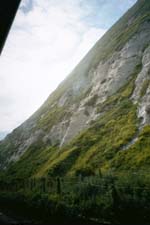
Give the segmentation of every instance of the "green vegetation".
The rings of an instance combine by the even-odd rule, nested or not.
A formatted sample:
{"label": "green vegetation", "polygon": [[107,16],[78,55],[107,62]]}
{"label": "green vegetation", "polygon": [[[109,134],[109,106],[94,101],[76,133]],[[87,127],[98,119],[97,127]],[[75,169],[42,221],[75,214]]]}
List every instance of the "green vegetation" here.
{"label": "green vegetation", "polygon": [[150,84],[150,80],[149,79],[145,79],[147,80],[144,80],[140,93],[140,96],[143,97],[146,93],[147,89]]}
{"label": "green vegetation", "polygon": [[[19,161],[12,165],[6,170],[5,175],[9,181],[26,179],[30,177],[38,178],[47,176],[54,177],[60,176],[63,177],[81,176],[85,177],[97,174],[101,170],[102,173],[106,172],[112,168],[121,171],[125,168],[135,164],[133,161],[134,157],[131,158],[129,152],[129,157],[127,161],[128,150],[123,152],[122,150],[134,137],[138,131],[138,120],[136,114],[137,109],[130,99],[134,89],[134,83],[137,75],[141,69],[141,64],[137,65],[130,81],[115,94],[111,96],[103,103],[98,106],[97,107],[98,112],[102,112],[102,115],[95,121],[91,124],[90,128],[84,131],[76,137],[66,146],[60,149],[57,145],[53,146],[45,144],[40,139],[36,144],[32,144]],[[144,150],[148,157],[148,152],[144,148],[142,153],[136,152],[137,158],[140,153],[144,158]],[[142,166],[138,161],[136,169],[141,169]]]}
{"label": "green vegetation", "polygon": [[116,170],[129,171],[127,170],[133,171],[137,171],[140,169],[138,168],[145,170],[143,171],[149,170],[150,162],[150,138],[149,140],[150,134],[150,126],[146,126],[142,131],[140,134],[138,139],[135,144],[134,144],[126,151],[122,151],[118,152],[112,161],[110,167],[112,167]]}
{"label": "green vegetation", "polygon": [[[100,176],[96,176],[68,178],[54,178],[34,180],[33,179],[22,187],[17,186],[17,182],[14,186],[9,186],[9,184],[0,183],[0,200],[2,207],[10,208],[19,213],[38,220],[46,222],[50,221],[56,223],[78,224],[82,221],[87,220],[83,224],[89,224],[89,221],[95,221],[96,224],[132,224],[136,225],[141,224],[145,225],[149,224],[150,216],[150,174],[142,171],[138,173],[115,173],[110,171]],[[7,190],[7,194],[3,189]]]}
{"label": "green vegetation", "polygon": [[[21,158],[18,162],[11,166],[9,168],[6,172],[6,176],[9,178],[13,178],[20,179],[30,177],[40,177],[44,176],[48,174],[51,176],[65,176],[82,175],[87,176],[96,174],[99,169],[103,171],[107,171],[111,166],[111,161],[115,158],[117,153],[120,152],[123,147],[130,142],[137,132],[138,128],[138,120],[136,114],[136,105],[134,105],[129,98],[132,94],[134,87],[134,82],[136,78],[135,72],[131,79],[125,87],[121,88],[119,92],[109,98],[102,104],[98,106],[98,110],[103,112],[102,116],[92,124],[90,128],[84,131],[75,138],[69,145],[64,147],[60,151],[58,146],[52,147],[46,145],[48,144],[43,145],[43,142],[39,140],[35,145],[31,145],[24,155]],[[135,71],[139,71],[141,67],[137,66]]]}
{"label": "green vegetation", "polygon": [[[100,116],[94,121],[92,121],[89,128],[81,132],[66,146],[59,148],[59,142],[52,146],[52,143],[43,141],[41,136],[35,144],[31,144],[27,150],[17,162],[9,165],[8,169],[0,173],[0,200],[3,204],[12,206],[15,203],[16,210],[21,209],[32,215],[40,215],[41,219],[52,219],[56,222],[59,217],[61,221],[73,218],[81,220],[87,218],[88,221],[92,220],[100,223],[117,224],[149,224],[150,216],[150,172],[149,168],[150,164],[150,124],[139,130],[139,120],[137,117],[137,105],[132,103],[131,98],[135,85],[135,79],[142,68],[142,64],[136,65],[133,74],[130,74],[131,79],[116,93],[111,96],[104,102],[95,107]],[[48,99],[44,104],[25,124],[14,131],[5,142],[0,143],[0,166],[11,156],[16,153],[23,140],[28,140],[27,138],[31,131],[40,129],[44,132],[48,134],[52,126],[70,116],[69,108],[74,102],[77,106],[85,96],[88,97],[91,90],[91,84],[88,75],[91,70],[97,66],[99,62],[109,60],[113,54],[121,49],[135,34],[143,29],[141,25],[150,20],[150,1],[145,0],[141,0],[118,21],[103,37],[87,55],[69,76]],[[94,95],[86,104],[87,108],[84,114],[89,115],[88,108],[96,105],[98,95]],[[144,96],[149,85],[149,79],[145,80],[141,89],[140,96]],[[63,106],[59,106],[58,100],[66,95],[69,96]],[[81,87],[86,80],[85,88]],[[148,43],[145,43],[143,50]],[[78,81],[81,77],[81,83]],[[106,82],[105,78],[102,83]]]}
{"label": "green vegetation", "polygon": [[[59,86],[49,97],[39,110],[26,122],[27,127],[30,127],[30,123],[32,124],[28,132],[31,133],[39,129],[43,129],[46,133],[50,130],[53,125],[59,123],[61,120],[70,116],[70,112],[68,110],[69,106],[74,103],[79,104],[80,100],[84,98],[84,96],[88,96],[88,92],[90,92],[91,84],[90,79],[92,79],[88,77],[90,71],[92,71],[100,62],[105,61],[111,57],[115,52],[119,50],[137,33],[141,30],[142,25],[146,22],[150,20],[150,16],[149,12],[150,6],[150,1],[141,1],[136,4],[105,34],[96,44],[72,72]],[[6,157],[9,157],[12,153],[12,149],[14,152],[19,148],[19,144],[27,138],[24,135],[24,128],[19,128],[17,132],[18,132],[17,139],[19,139],[18,143],[15,142],[16,136],[13,131],[11,136],[12,140],[11,141],[9,136],[9,140],[4,143],[4,145],[0,143],[0,158],[1,163],[6,162]],[[63,95],[64,97],[66,93],[69,97],[69,99],[62,108],[58,106],[58,101]],[[88,103],[91,107],[96,101],[96,96]],[[74,87],[79,86],[81,87],[78,91],[74,92]],[[86,84],[84,88],[79,85],[80,82]],[[145,41],[143,49],[149,44]],[[100,106],[101,112],[104,108]],[[85,111],[85,114],[88,115],[88,111]],[[109,105],[104,106],[109,108]],[[114,105],[115,103],[113,100],[112,102]],[[105,82],[105,80],[102,81]],[[5,154],[2,153],[5,152]]]}
{"label": "green vegetation", "polygon": [[50,130],[51,127],[59,122],[63,119],[68,117],[69,115],[70,117],[70,112],[66,112],[68,111],[63,107],[58,107],[54,106],[51,110],[47,111],[43,117],[39,119],[37,126],[37,128],[41,128],[45,130],[46,131]]}

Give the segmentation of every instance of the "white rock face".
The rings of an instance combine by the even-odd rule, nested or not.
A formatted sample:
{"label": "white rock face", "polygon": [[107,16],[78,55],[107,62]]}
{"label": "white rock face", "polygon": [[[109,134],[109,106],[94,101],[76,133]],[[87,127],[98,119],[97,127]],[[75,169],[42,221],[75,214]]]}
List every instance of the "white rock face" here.
{"label": "white rock face", "polygon": [[89,116],[85,114],[85,109],[83,108],[84,109],[79,108],[77,112],[75,112],[71,118],[70,123],[61,142],[60,146],[64,145],[64,144],[69,142],[75,135],[79,134],[79,132],[83,130],[83,126],[85,129],[87,126],[86,122],[87,122]]}
{"label": "white rock face", "polygon": [[[67,118],[54,125],[48,133],[44,134],[42,139],[44,143],[48,143],[54,145],[60,145],[60,147],[67,144],[74,137],[84,130],[84,129],[88,128],[91,121],[96,120],[100,116],[97,112],[97,104],[104,102],[108,97],[117,92],[120,88],[126,84],[131,77],[134,72],[136,66],[141,63],[142,59],[143,68],[141,72],[138,76],[136,80],[135,90],[132,97],[133,101],[136,102],[138,101],[140,96],[141,83],[148,77],[149,61],[149,51],[147,48],[143,54],[143,48],[146,43],[150,41],[150,30],[148,29],[143,34],[143,30],[132,38],[119,52],[115,52],[112,57],[105,62],[100,62],[96,68],[92,68],[85,77],[81,75],[81,79],[76,79],[70,88],[62,95],[57,103],[58,107],[64,107],[72,96],[76,97],[78,94],[83,92],[83,97],[78,104],[75,103],[68,108],[71,116]],[[140,104],[138,115],[139,117],[143,117],[143,123],[149,121],[146,110],[149,100],[148,94],[142,98],[144,99]],[[36,133],[25,141],[24,145],[20,145],[18,153],[20,158],[20,152],[22,152],[34,142],[36,135]],[[93,105],[88,105],[88,103],[94,96],[98,96],[97,97]],[[84,96],[84,93],[90,89],[89,93]],[[14,159],[18,158],[15,154],[15,156]]]}
{"label": "white rock face", "polygon": [[[143,54],[142,63],[143,67],[141,72],[139,73],[135,82],[135,89],[133,93],[132,98],[134,102],[135,103],[139,102],[138,113],[138,117],[142,119],[142,126],[146,124],[150,124],[150,87],[150,46],[148,47],[147,47]],[[141,96],[141,92],[145,82],[149,85],[147,85],[145,86],[146,90],[144,90],[145,94],[144,96]]]}
{"label": "white rock face", "polygon": [[13,153],[9,159],[8,157],[8,163],[16,161],[22,156],[25,152],[32,144],[37,142],[39,138],[40,139],[44,134],[45,133],[41,130],[37,130],[34,134],[23,141],[19,143],[17,143],[15,144],[19,146],[18,147],[16,151],[14,152]]}
{"label": "white rock face", "polygon": [[[104,63],[100,62],[98,66],[94,71],[92,68],[88,75],[91,78],[92,86],[91,92],[81,101],[79,106],[74,112],[72,117],[68,120],[69,125],[63,138],[61,141],[61,146],[68,143],[71,139],[81,132],[83,129],[87,128],[90,121],[95,120],[99,116],[96,112],[96,104],[89,110],[88,115],[84,112],[88,110],[86,104],[92,97],[96,95],[98,96],[97,100],[97,104],[103,102],[110,96],[115,93],[123,86],[124,86],[131,77],[134,72],[136,66],[141,63],[141,59],[143,55],[142,61],[146,68],[144,68],[145,72],[143,70],[143,78],[144,80],[147,73],[149,60],[148,55],[148,51],[143,54],[142,50],[145,43],[150,40],[150,32],[148,29],[147,32],[142,32],[132,38],[124,47],[120,52],[116,52],[109,60]],[[140,92],[137,84],[134,96],[137,96],[137,91]],[[141,86],[141,81],[140,84]]]}

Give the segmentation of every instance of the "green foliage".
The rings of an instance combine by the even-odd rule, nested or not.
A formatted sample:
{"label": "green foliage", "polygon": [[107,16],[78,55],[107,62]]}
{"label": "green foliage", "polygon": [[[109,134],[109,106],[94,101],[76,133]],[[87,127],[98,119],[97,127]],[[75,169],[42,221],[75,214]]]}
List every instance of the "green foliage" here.
{"label": "green foliage", "polygon": [[[131,141],[134,136],[137,132],[138,122],[136,114],[136,105],[133,105],[129,98],[133,91],[134,87],[135,73],[132,78],[125,87],[121,88],[118,93],[108,98],[103,104],[98,107],[103,111],[103,115],[99,118],[92,124],[90,128],[84,131],[75,138],[69,145],[64,147],[59,150],[57,146],[53,147],[47,147],[47,145],[43,145],[42,141],[30,146],[26,153],[24,154],[18,162],[11,166],[7,172],[8,178],[12,177],[19,179],[23,177],[41,177],[49,174],[49,176],[62,176],[66,175],[69,176],[82,174],[80,175],[84,176],[93,175],[101,168],[102,171],[108,170],[111,166],[111,161],[116,157],[116,153],[120,152],[123,147]],[[136,71],[140,70],[140,66],[136,66]]]}
{"label": "green foliage", "polygon": [[[90,154],[92,158],[90,167],[94,170],[93,165],[96,161],[95,158],[98,158],[96,166],[101,166],[101,162],[100,158],[110,160],[118,149],[127,142],[135,132],[136,123],[134,119],[129,125],[132,116],[132,119],[134,117],[135,107],[132,108],[131,104],[127,100],[131,95],[133,90],[134,82],[129,83],[131,84],[127,84],[127,88],[123,91],[110,97],[108,100],[98,107],[97,111],[103,114],[108,113],[102,117],[102,122],[98,122],[96,127],[100,126],[96,132],[93,127],[93,131],[88,131],[84,138],[84,133],[79,137],[74,140],[70,146],[66,146],[62,151],[63,152],[62,156],[52,151],[52,154],[44,154],[48,157],[44,159],[40,152],[46,151],[47,146],[40,147],[36,146],[34,151],[38,154],[31,154],[32,150],[32,146],[27,150],[28,152],[13,168],[14,173],[19,173],[15,167],[20,168],[20,177],[23,172],[21,168],[21,162],[25,168],[29,158],[29,169],[25,169],[26,177],[29,174],[35,174],[38,169],[40,176],[52,169],[54,173],[61,170],[53,169],[54,168],[62,168],[61,163],[67,161],[69,166],[61,173],[63,174],[67,174],[67,170],[69,171],[73,165],[83,161],[88,162]],[[70,105],[74,103],[78,104],[84,96],[88,96],[91,86],[90,81],[85,88],[80,87],[79,91],[74,92],[74,88],[79,82],[79,80],[85,81],[89,81],[87,77],[90,71],[96,67],[100,61],[105,61],[111,57],[114,53],[122,48],[136,33],[140,31],[141,27],[144,22],[149,21],[150,16],[149,11],[150,5],[149,1],[141,1],[134,6],[110,29],[86,56],[73,71],[59,86],[52,94],[43,105],[28,121],[34,123],[34,125],[29,132],[40,128],[48,132],[53,125],[70,116],[70,114],[67,109]],[[19,138],[18,143],[21,143],[23,136],[23,131],[21,127],[15,131],[4,144],[0,144],[0,153],[1,163],[3,166],[3,161],[6,161],[6,157],[8,157],[18,149],[19,145],[15,145],[12,139]],[[114,126],[115,114],[124,108],[129,106],[131,113],[127,112],[129,120],[123,131],[126,110],[121,113],[125,114],[121,116],[117,120],[116,126]],[[59,107],[58,100],[66,94],[69,96],[63,107]],[[97,97],[96,95],[87,103],[91,106],[96,103]],[[121,126],[121,135],[113,141],[111,137],[116,135]],[[73,154],[76,155],[75,160],[70,160],[69,155]],[[104,140],[103,133],[108,136],[108,143]],[[85,151],[86,153],[85,161],[82,157]],[[144,43],[143,50],[147,45],[149,43]],[[42,164],[43,161],[43,169],[37,164]],[[138,69],[137,67],[134,74],[137,74]],[[34,161],[33,166],[30,165],[32,160]],[[79,158],[79,152],[83,153]],[[103,127],[102,123],[107,123]],[[74,145],[76,150],[70,150],[74,148]],[[120,105],[124,103],[124,107]],[[121,137],[125,134],[125,138]],[[110,122],[110,129],[108,126]],[[36,160],[32,159],[34,156]],[[119,119],[120,121],[120,127],[119,124]]]}
{"label": "green foliage", "polygon": [[70,112],[66,112],[68,111],[63,107],[55,107],[57,106],[54,107],[46,112],[43,117],[41,117],[37,124],[37,128],[41,128],[47,131],[50,130],[51,127],[61,121],[61,120],[70,116]]}
{"label": "green foliage", "polygon": [[[30,188],[20,190],[12,191],[10,185],[6,191],[1,191],[0,194],[1,209],[6,207],[14,210],[15,213],[19,214],[23,213],[27,217],[45,222],[57,223],[74,224],[89,224],[92,220],[100,224],[104,223],[111,224],[129,224],[131,223],[136,225],[141,224],[145,225],[149,224],[150,214],[150,175],[145,171],[144,173],[139,171],[138,173],[132,173],[128,172],[120,173],[107,173],[102,175],[102,177],[97,176],[93,176],[82,178],[72,178],[56,179],[55,186],[55,190],[49,192],[52,184],[49,182],[49,189],[46,191],[40,188],[31,190]],[[0,183],[0,190],[2,187]]]}
{"label": "green foliage", "polygon": [[81,153],[76,162],[69,173],[77,171],[87,166],[91,166],[93,169],[93,171],[100,167],[105,169],[108,162],[110,160],[115,156],[118,151],[123,148],[123,146],[129,142],[135,134],[137,130],[136,107],[132,105],[131,101],[125,101],[120,104],[108,112],[102,117],[100,118],[99,122],[97,121],[95,125],[89,129],[78,138],[75,143],[77,147],[82,149]]}
{"label": "green foliage", "polygon": [[37,172],[48,160],[51,155],[55,152],[55,148],[53,147],[45,147],[42,142],[38,142],[35,144],[31,145],[24,155],[21,158],[21,159],[14,164],[9,166],[8,170],[6,172],[6,176],[11,180],[28,178],[32,176],[37,173]]}
{"label": "green foliage", "polygon": [[49,159],[39,170],[36,175],[36,176],[40,177],[44,175],[45,174],[49,174],[51,176],[55,175],[59,175],[62,176],[68,172],[78,157],[80,153],[80,151],[76,148],[69,148],[68,150],[64,149],[60,151],[55,151],[55,153]]}
{"label": "green foliage", "polygon": [[[59,222],[67,219],[76,218],[80,215],[80,219],[86,218],[100,223],[117,224],[148,224],[150,219],[150,172],[149,168],[150,164],[150,126],[144,127],[140,133],[138,129],[137,106],[133,104],[130,98],[133,92],[137,74],[141,71],[142,64],[138,64],[135,68],[130,81],[115,94],[111,96],[104,102],[97,106],[97,112],[101,114],[98,119],[92,122],[90,128],[85,130],[76,137],[66,146],[60,149],[58,145],[52,147],[40,140],[36,144],[32,144],[18,162],[12,165],[4,172],[0,174],[0,201],[4,204],[12,206],[15,202],[16,211],[21,208],[25,211],[32,212],[32,215],[39,215],[43,220],[46,218],[50,220],[60,218]],[[82,86],[77,93],[73,94],[73,85],[76,85],[82,73],[83,82],[90,70],[97,66],[100,61],[105,61],[112,56],[115,52],[119,50],[140,30],[143,23],[150,20],[150,2],[143,0],[137,3],[119,22],[110,29],[81,62],[70,75],[49,98],[36,114],[32,118],[36,125],[33,129],[41,128],[48,132],[53,125],[70,116],[67,109],[69,105],[74,103],[78,104],[83,97],[88,95],[90,91],[90,85],[82,91]],[[14,153],[18,147],[14,145],[13,138],[19,137],[19,144],[22,140],[22,130],[19,128],[13,132],[4,144],[0,144],[0,153],[6,152],[0,156],[0,165],[11,153],[12,148]],[[65,103],[63,107],[58,106],[58,101],[66,92],[71,97]],[[145,80],[141,91],[141,97],[143,97],[150,81]],[[98,96],[96,95],[87,102],[87,106],[91,106],[95,105]],[[137,136],[137,140],[133,141]],[[147,44],[146,42],[143,51]]]}
{"label": "green foliage", "polygon": [[140,97],[143,97],[146,93],[148,87],[150,83],[150,80],[149,79],[145,79],[147,80],[144,80],[140,93]]}
{"label": "green foliage", "polygon": [[130,170],[130,171],[134,170],[139,171],[137,170],[142,169],[146,170],[149,169],[150,161],[150,138],[149,140],[150,132],[150,126],[146,126],[142,131],[139,136],[138,140],[127,150],[125,151],[121,151],[117,153],[112,161],[111,160],[110,166],[117,170],[121,171],[125,171]]}
{"label": "green foliage", "polygon": [[87,165],[86,167],[83,167],[76,170],[75,175],[78,176],[85,177],[94,176],[95,174],[93,170],[93,168],[91,168],[91,167]]}

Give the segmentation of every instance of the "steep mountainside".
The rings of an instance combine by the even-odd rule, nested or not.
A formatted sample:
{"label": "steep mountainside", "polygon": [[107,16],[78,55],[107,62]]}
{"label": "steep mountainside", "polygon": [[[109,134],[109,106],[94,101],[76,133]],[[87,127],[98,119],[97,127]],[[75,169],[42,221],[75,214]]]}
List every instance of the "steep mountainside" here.
{"label": "steep mountainside", "polygon": [[0,168],[5,170],[8,166],[8,174],[18,177],[41,176],[46,174],[57,175],[92,174],[100,169],[104,171],[110,169],[119,170],[117,171],[132,169],[146,169],[150,164],[150,142],[149,138],[150,132],[150,0],[139,0],[94,46],[80,63],[49,97],[39,110],[24,123],[5,138],[5,140],[0,142]]}

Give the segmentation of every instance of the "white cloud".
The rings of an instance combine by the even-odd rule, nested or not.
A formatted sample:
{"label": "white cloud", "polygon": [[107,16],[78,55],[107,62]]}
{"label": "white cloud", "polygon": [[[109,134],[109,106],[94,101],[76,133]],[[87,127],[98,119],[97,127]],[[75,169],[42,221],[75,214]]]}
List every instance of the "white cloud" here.
{"label": "white cloud", "polygon": [[[47,97],[68,74],[73,68],[82,58],[85,54],[102,35],[106,31],[102,29],[91,27],[85,22],[83,18],[88,15],[88,11],[83,9],[80,5],[82,0],[66,0],[62,1],[58,0],[34,0],[32,10],[28,9],[28,13],[20,9],[17,14],[15,22],[9,36],[1,58],[0,65],[0,131],[10,131],[20,124],[32,114],[43,102]],[[26,0],[22,2],[21,7],[26,7],[30,3]]]}

